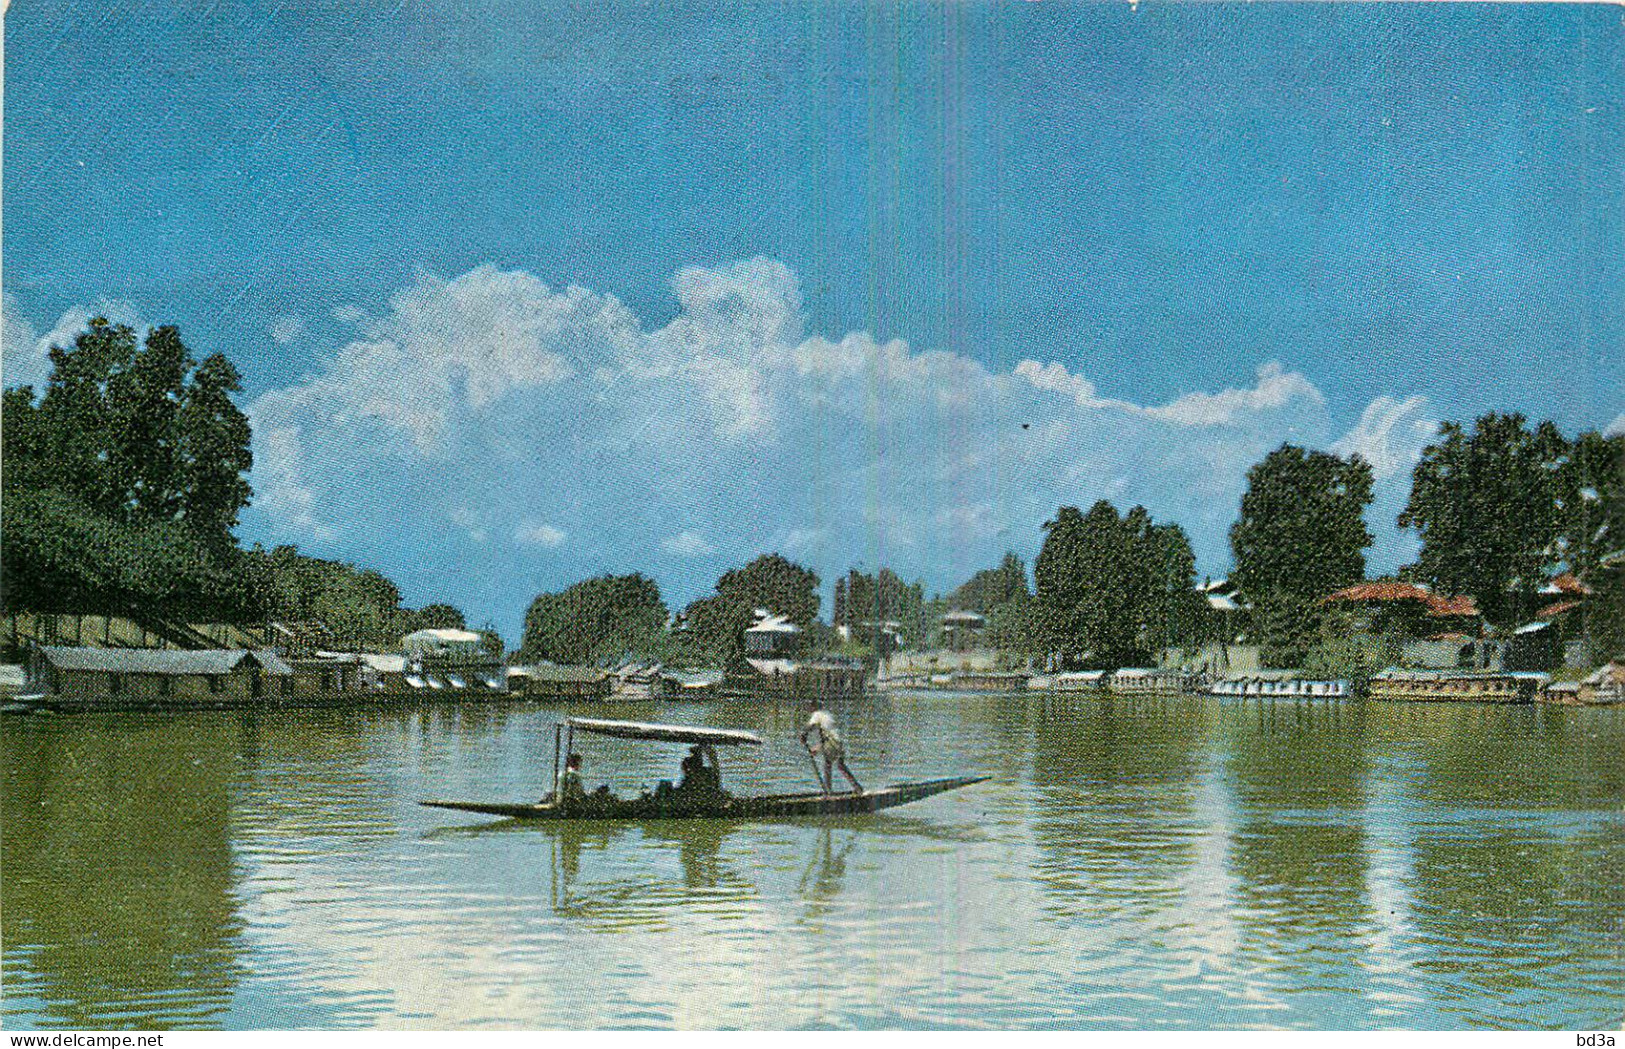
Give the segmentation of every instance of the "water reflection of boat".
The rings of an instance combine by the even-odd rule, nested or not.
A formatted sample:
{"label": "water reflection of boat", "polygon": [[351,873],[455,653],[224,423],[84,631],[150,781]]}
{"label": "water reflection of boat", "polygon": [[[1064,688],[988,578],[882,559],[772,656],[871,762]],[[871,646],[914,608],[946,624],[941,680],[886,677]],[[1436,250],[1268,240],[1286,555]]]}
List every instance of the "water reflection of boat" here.
{"label": "water reflection of boat", "polygon": [[633,798],[618,798],[605,791],[576,797],[564,792],[534,803],[500,803],[424,801],[425,806],[529,820],[777,819],[810,816],[836,816],[872,813],[987,780],[987,776],[952,777],[896,784],[875,790],[843,794],[814,792],[733,797],[720,789],[720,767],[715,750],[716,746],[762,745],[761,737],[745,731],[570,717],[555,732],[555,782],[559,782],[559,755],[570,752],[575,731],[633,740],[691,744],[703,751],[715,775],[716,789],[683,789],[664,784],[658,790]]}

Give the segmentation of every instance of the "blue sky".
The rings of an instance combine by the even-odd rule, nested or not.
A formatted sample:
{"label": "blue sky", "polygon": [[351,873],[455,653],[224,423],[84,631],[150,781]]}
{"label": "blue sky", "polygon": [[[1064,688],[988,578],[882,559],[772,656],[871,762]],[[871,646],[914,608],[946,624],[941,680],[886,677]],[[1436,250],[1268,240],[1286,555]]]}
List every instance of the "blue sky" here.
{"label": "blue sky", "polygon": [[715,4],[54,4],[15,0],[5,20],[5,382],[37,380],[41,347],[97,310],[143,323],[176,322],[197,351],[224,350],[243,370],[256,431],[255,500],[240,533],[382,568],[414,603],[448,598],[513,634],[530,596],[596,571],[649,571],[675,604],[701,595],[725,567],[778,548],[824,574],[883,563],[944,590],[1009,547],[1030,558],[1056,505],[1140,501],[1191,531],[1205,573],[1220,574],[1246,466],[1285,439],[1377,457],[1374,568],[1393,568],[1412,547],[1392,526],[1410,466],[1435,420],[1511,408],[1576,429],[1618,425],[1625,410],[1625,31],[1618,8],[1603,5]]}

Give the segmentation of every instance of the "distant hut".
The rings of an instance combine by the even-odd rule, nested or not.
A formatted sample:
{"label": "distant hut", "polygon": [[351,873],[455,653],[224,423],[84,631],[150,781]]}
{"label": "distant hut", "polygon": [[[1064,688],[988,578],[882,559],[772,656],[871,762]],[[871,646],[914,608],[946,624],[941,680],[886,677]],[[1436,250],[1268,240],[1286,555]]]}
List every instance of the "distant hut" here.
{"label": "distant hut", "polygon": [[744,631],[746,658],[757,659],[792,658],[799,650],[802,633],[801,627],[789,620],[787,616],[775,614],[766,609],[755,609],[756,622]]}

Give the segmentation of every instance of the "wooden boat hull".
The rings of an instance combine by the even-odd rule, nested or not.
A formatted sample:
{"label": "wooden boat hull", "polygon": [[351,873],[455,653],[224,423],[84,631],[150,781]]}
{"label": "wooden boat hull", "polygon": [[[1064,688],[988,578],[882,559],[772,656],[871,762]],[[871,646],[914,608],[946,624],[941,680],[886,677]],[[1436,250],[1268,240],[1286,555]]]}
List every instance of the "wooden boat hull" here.
{"label": "wooden boat hull", "polygon": [[648,797],[597,802],[591,801],[561,807],[552,803],[485,803],[442,801],[422,801],[424,806],[520,819],[577,820],[705,819],[776,819],[810,816],[836,816],[877,812],[989,779],[985,776],[946,778],[898,784],[861,793],[834,794],[806,793],[712,799],[662,798]]}

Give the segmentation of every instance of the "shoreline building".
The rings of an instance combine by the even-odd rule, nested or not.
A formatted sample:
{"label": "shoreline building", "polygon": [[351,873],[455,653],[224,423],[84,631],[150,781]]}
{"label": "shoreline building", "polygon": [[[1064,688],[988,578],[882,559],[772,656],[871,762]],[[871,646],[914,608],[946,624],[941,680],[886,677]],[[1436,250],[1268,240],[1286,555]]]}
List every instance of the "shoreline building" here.
{"label": "shoreline building", "polygon": [[799,657],[803,636],[801,627],[769,609],[755,609],[757,621],[744,631],[745,661],[752,673],[738,684],[747,692],[780,695],[829,695],[854,696],[862,694],[865,674],[863,666],[857,661],[832,658],[804,660]]}
{"label": "shoreline building", "polygon": [[30,653],[26,690],[48,696],[63,706],[87,708],[217,706],[295,698],[296,672],[292,666],[271,650],[221,649],[206,650],[97,648],[39,645]]}
{"label": "shoreline building", "polygon": [[986,617],[979,613],[968,610],[952,610],[941,616],[943,647],[953,651],[964,651],[978,647],[987,625]]}

